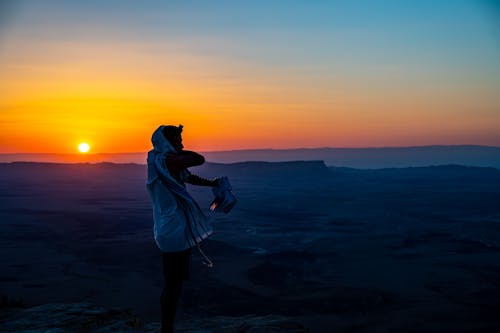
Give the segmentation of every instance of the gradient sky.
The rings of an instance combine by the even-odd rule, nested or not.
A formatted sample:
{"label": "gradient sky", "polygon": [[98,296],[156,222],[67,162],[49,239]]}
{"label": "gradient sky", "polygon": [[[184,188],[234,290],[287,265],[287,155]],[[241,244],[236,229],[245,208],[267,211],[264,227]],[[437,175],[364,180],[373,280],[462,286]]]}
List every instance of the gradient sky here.
{"label": "gradient sky", "polygon": [[185,147],[202,151],[255,148],[411,146],[434,144],[478,144],[500,146],[500,6],[497,1],[211,1],[27,1],[1,1],[0,11],[0,153],[25,152],[73,153],[80,141],[90,142],[93,152],[129,152],[150,150],[150,135],[159,124],[183,124]]}

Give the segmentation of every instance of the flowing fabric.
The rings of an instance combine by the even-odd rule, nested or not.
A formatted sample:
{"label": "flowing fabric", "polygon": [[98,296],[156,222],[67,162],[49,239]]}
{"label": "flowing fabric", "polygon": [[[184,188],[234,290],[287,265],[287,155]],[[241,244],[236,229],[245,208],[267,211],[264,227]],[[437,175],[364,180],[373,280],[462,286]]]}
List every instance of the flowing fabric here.
{"label": "flowing fabric", "polygon": [[226,213],[226,214],[230,212],[237,202],[236,197],[231,193],[232,188],[228,178],[224,176],[225,177],[220,177],[218,181],[216,186],[211,189],[213,193],[215,198],[212,203],[210,207],[210,211],[220,211]]}
{"label": "flowing fabric", "polygon": [[162,132],[164,126],[160,126],[153,134],[152,138],[153,148],[148,154],[148,170],[147,189],[153,203],[154,235],[156,243],[163,252],[175,252],[185,250],[196,245],[213,233],[212,223],[186,189],[184,182],[190,174],[187,169],[182,170],[180,180],[176,180],[170,173],[165,164],[166,157],[170,154],[176,154],[175,150]]}

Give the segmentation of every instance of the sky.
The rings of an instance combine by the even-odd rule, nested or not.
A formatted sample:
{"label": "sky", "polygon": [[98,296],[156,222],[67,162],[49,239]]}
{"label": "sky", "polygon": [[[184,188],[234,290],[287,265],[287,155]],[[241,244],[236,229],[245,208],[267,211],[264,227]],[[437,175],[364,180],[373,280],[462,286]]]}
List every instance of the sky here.
{"label": "sky", "polygon": [[472,144],[500,146],[500,1],[426,1],[293,1],[188,1],[84,1],[0,1],[0,153],[74,153],[81,142],[88,142],[93,153],[143,152],[151,148],[150,136],[160,124],[184,124],[184,146],[188,149],[207,151],[266,148],[365,147]]}

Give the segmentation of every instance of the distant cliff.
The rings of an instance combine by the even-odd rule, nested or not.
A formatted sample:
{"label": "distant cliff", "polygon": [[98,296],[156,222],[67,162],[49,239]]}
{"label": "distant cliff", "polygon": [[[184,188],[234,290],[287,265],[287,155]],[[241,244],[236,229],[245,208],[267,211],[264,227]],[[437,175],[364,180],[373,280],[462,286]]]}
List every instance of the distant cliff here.
{"label": "distant cliff", "polygon": [[356,168],[375,168],[410,167],[453,164],[470,166],[493,167],[500,168],[500,147],[469,145],[443,146],[438,145],[434,146],[398,147],[364,148],[323,148],[275,150],[271,149],[253,150],[242,150],[215,152],[208,152],[204,154],[207,160],[222,163],[229,163],[241,161],[254,161],[258,160],[271,162],[297,160],[323,160],[327,166],[342,166]]}
{"label": "distant cliff", "polygon": [[[53,180],[59,183],[66,181],[76,181],[93,180],[122,182],[127,180],[145,183],[147,171],[146,166],[135,164],[95,163],[96,164],[83,163],[75,164],[53,163],[23,162],[14,162],[12,163],[0,163],[1,180],[3,174],[8,179],[15,177],[22,179],[38,179]],[[192,168],[192,170],[206,176],[215,175],[224,175],[234,178],[239,177],[252,178],[281,178],[294,177],[294,179],[311,179],[330,174],[330,171],[323,161],[292,161],[290,162],[247,162],[227,164],[212,163],[208,162],[201,166]]]}
{"label": "distant cliff", "polygon": [[[397,147],[365,148],[313,148],[291,149],[263,149],[202,152],[208,162],[221,163],[233,163],[251,161],[260,161],[277,162],[301,160],[323,160],[327,166],[340,166],[365,169],[399,167],[410,167],[453,164],[470,166],[491,167],[500,168],[500,147],[469,145],[437,145],[433,146]],[[95,163],[102,162],[146,164],[147,152],[135,152],[137,153],[103,154],[0,154],[0,163],[18,161],[72,163]]]}

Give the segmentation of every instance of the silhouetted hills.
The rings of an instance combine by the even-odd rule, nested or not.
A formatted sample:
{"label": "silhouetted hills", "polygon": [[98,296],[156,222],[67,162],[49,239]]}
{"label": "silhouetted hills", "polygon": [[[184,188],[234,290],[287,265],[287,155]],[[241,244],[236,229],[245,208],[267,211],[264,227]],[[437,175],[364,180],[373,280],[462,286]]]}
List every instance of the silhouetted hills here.
{"label": "silhouetted hills", "polygon": [[[274,149],[239,150],[225,151],[201,152],[209,162],[220,163],[234,163],[252,161],[280,162],[306,160],[323,160],[327,166],[341,166],[357,168],[368,168],[413,167],[435,165],[445,165],[452,164],[500,168],[500,147],[469,145],[457,145],[451,146],[438,145],[434,146],[398,147],[366,148],[328,148]],[[94,163],[102,162],[146,164],[147,152],[135,152],[137,153],[102,154],[0,154],[0,162],[26,161],[43,162],[81,163],[89,162]]]}
{"label": "silhouetted hills", "polygon": [[[125,180],[138,180],[145,181],[147,170],[146,165],[132,164],[98,163],[93,164],[89,163],[77,163],[73,164],[55,163],[21,162],[13,162],[11,163],[0,163],[0,172],[10,178],[15,177],[41,178],[47,180],[51,179],[59,182],[65,179],[95,179],[99,181],[110,181],[114,179],[118,182]],[[234,178],[242,177],[247,178],[264,177],[269,178],[284,178],[288,177],[303,178],[310,178],[329,175],[330,171],[323,161],[292,161],[290,162],[247,162],[227,164],[213,163],[206,163],[199,167],[190,168],[195,172],[205,176],[216,175],[225,175]]]}
{"label": "silhouetted hills", "polygon": [[447,180],[466,181],[483,180],[500,181],[500,170],[492,167],[476,167],[457,165],[441,165],[439,166],[416,167],[398,168],[366,169],[368,170],[342,167],[330,167],[328,168],[338,176],[351,176],[355,175],[359,176],[382,177],[387,180],[396,179],[405,179],[409,181],[416,181],[423,178],[427,182],[437,180]]}
{"label": "silhouetted hills", "polygon": [[62,163],[40,162],[13,162],[9,163],[0,163],[0,171],[4,170],[8,170],[13,173],[10,175],[15,176],[20,173],[24,176],[36,176],[36,174],[28,173],[27,175],[26,171],[45,173],[54,173],[54,176],[60,176],[60,177],[76,175],[87,175],[91,176],[91,174],[81,174],[81,170],[87,170],[87,172],[96,172],[102,174],[118,172],[120,176],[124,173],[133,172],[141,172],[145,170],[145,165],[129,163],[124,164],[118,163],[103,162],[99,163]]}
{"label": "silhouetted hills", "polygon": [[492,167],[500,168],[500,147],[465,145],[455,146],[428,146],[406,147],[360,148],[323,148],[276,150],[271,149],[211,152],[204,153],[207,160],[228,163],[240,161],[248,161],[263,160],[272,162],[292,160],[323,160],[327,166],[343,166],[357,168],[365,168],[416,167],[420,166],[458,164],[462,165]]}
{"label": "silhouetted hills", "polygon": [[[500,178],[500,170],[492,167],[475,167],[456,165],[448,165],[421,167],[370,169],[360,169],[344,167],[327,167],[323,161],[256,162],[227,163],[225,164],[208,162],[201,166],[191,168],[192,172],[208,178],[225,175],[233,180],[244,179],[248,181],[271,180],[295,181],[299,180],[310,181],[325,179],[330,177],[350,179],[381,178],[388,180],[394,179],[412,181],[454,180],[459,181],[489,180],[497,182]],[[88,185],[90,181],[94,183],[106,183],[124,186],[143,186],[147,176],[147,166],[138,164],[94,163],[79,163],[71,164],[59,163],[13,162],[11,163],[0,163],[0,180],[23,182],[41,181],[48,183],[63,185],[65,183]]]}

